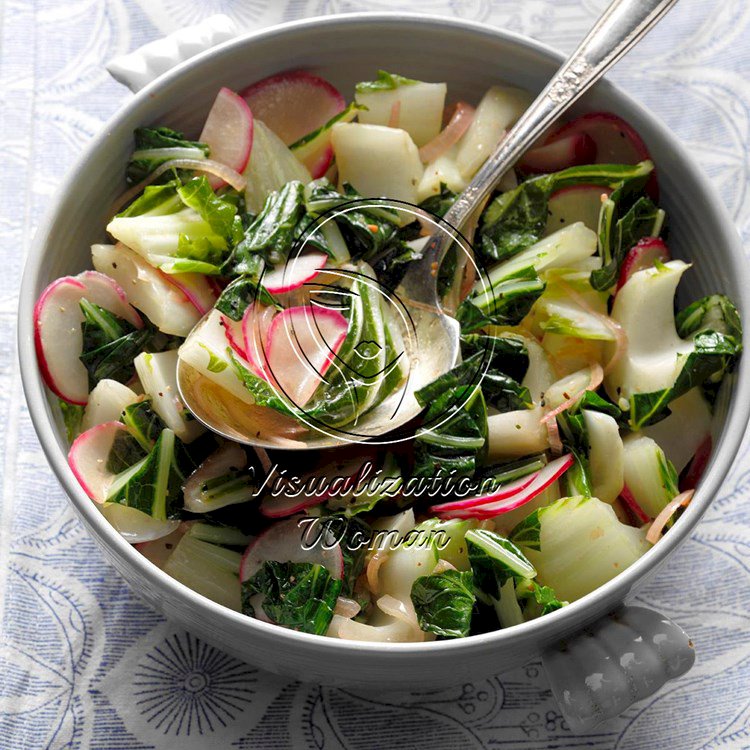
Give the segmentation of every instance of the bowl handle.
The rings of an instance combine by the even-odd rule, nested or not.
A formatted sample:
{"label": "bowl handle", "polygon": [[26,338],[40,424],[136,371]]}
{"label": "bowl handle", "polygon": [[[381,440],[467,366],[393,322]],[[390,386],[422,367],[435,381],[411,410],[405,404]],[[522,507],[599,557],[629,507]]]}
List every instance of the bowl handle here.
{"label": "bowl handle", "polygon": [[603,618],[558,646],[543,652],[543,664],[551,684],[552,691],[571,729],[575,732],[589,729],[603,721],[617,716],[636,702],[653,694],[668,681],[684,674],[691,668],[695,660],[693,644],[683,630],[666,616],[647,608],[626,606]]}
{"label": "bowl handle", "polygon": [[180,29],[162,38],[146,44],[128,54],[113,59],[106,66],[109,73],[119,82],[125,85],[134,93],[146,86],[159,76],[188,59],[208,49],[237,36],[239,31],[233,20],[226,15],[218,14],[205,19],[198,24]]}

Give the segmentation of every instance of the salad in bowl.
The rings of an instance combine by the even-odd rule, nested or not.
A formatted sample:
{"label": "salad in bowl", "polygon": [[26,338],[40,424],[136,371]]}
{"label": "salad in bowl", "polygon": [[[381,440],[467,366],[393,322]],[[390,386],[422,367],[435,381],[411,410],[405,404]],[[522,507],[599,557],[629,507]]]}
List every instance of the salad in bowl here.
{"label": "salad in bowl", "polygon": [[[524,155],[434,273],[442,306],[461,326],[461,360],[412,394],[407,389],[414,356],[399,284],[454,201],[531,100],[523,90],[493,85],[478,102],[451,102],[448,86],[383,71],[356,87],[350,104],[330,83],[306,71],[293,71],[266,78],[239,92],[221,88],[201,132],[189,137],[165,123],[138,128],[125,174],[129,185],[102,231],[110,241],[91,248],[93,270],[55,280],[38,298],[34,323],[38,363],[68,428],[70,466],[85,491],[113,526],[156,566],[209,599],[253,617],[304,632],[360,641],[416,642],[463,637],[520,624],[562,608],[612,579],[658,543],[687,505],[711,453],[712,404],[741,352],[741,323],[732,300],[716,293],[675,310],[675,289],[691,265],[671,256],[654,164],[639,134],[617,115],[594,111],[560,125]],[[278,446],[254,449],[216,435],[186,409],[178,389],[177,366],[187,368],[206,407]],[[375,410],[392,410],[407,393],[423,410],[411,424],[377,441],[357,439],[357,424]],[[299,437],[312,429],[340,435],[336,449],[306,451]]]}

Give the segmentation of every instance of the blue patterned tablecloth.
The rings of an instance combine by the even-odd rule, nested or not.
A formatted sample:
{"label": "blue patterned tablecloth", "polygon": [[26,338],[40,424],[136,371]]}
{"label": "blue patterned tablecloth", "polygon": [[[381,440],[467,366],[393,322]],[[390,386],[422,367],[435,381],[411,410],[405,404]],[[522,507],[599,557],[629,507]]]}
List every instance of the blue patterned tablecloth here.
{"label": "blue patterned tablecloth", "polygon": [[[0,0],[0,322],[0,623],[0,750],[180,748],[400,748],[537,750],[543,748],[639,749],[750,748],[750,465],[747,445],[704,521],[667,570],[640,597],[686,627],[697,645],[698,660],[692,672],[618,718],[583,736],[573,736],[560,715],[537,662],[501,676],[437,692],[374,695],[287,682],[236,661],[147,609],[105,562],[75,516],[47,466],[30,423],[22,394],[15,350],[17,296],[24,257],[40,215],[56,197],[60,179],[87,142],[129,95],[103,71],[106,61],[145,42],[217,12],[227,13],[246,29],[311,15],[358,10],[408,10],[451,14],[517,30],[568,51],[606,5],[605,0],[288,0]],[[714,180],[746,240],[750,238],[750,4],[745,0],[685,0],[611,76],[668,122]]]}

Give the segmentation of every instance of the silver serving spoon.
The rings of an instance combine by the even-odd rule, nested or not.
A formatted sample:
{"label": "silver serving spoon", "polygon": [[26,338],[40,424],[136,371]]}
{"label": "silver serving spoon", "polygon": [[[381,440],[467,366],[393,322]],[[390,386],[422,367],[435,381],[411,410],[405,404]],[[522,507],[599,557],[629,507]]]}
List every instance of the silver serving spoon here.
{"label": "silver serving spoon", "polygon": [[[460,232],[479,213],[505,173],[583,93],[626,53],[676,4],[677,0],[614,0],[581,43],[498,146],[455,202],[424,246],[421,258],[411,263],[395,295],[403,308],[408,325],[405,347],[410,366],[406,385],[377,407],[360,416],[355,424],[337,430],[305,419],[300,427],[271,409],[250,406],[213,386],[194,369],[181,360],[178,365],[178,386],[183,402],[196,418],[216,433],[244,444],[266,448],[315,449],[335,446],[348,442],[394,442],[394,437],[381,438],[412,419],[423,410],[412,394],[453,367],[460,358],[458,322],[442,309],[437,290],[437,270],[454,241],[463,247],[465,260],[473,256]],[[403,210],[404,206],[393,202],[393,208]]]}

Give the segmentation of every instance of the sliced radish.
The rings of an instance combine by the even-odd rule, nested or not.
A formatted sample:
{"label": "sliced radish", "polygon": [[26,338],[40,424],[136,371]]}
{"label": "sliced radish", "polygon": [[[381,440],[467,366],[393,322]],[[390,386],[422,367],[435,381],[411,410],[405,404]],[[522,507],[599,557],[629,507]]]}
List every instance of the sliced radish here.
{"label": "sliced radish", "polygon": [[101,507],[101,512],[108,521],[125,540],[132,544],[146,543],[166,537],[180,527],[180,520],[159,520],[140,510],[118,503],[107,503]]}
{"label": "sliced radish", "polygon": [[95,271],[86,271],[75,277],[69,276],[58,279],[50,284],[39,297],[34,309],[35,346],[42,375],[48,387],[60,398],[74,404],[85,405],[88,399],[88,372],[79,359],[83,347],[81,327],[83,316],[79,302],[84,298],[124,319],[137,328],[143,327],[143,321],[137,311],[128,302],[124,291],[109,277]]}
{"label": "sliced radish", "polygon": [[609,196],[612,190],[595,185],[583,184],[560,189],[552,194],[548,202],[548,215],[545,233],[550,234],[568,225],[578,222],[582,222],[594,232],[598,231],[598,223],[603,197]]}
{"label": "sliced radish", "polygon": [[242,91],[241,95],[252,110],[253,116],[261,120],[289,146],[313,131],[323,126],[337,114],[343,111],[346,105],[345,100],[338,90],[325,80],[306,71],[296,70],[273,75],[254,84]]}
{"label": "sliced radish", "polygon": [[[209,113],[198,141],[208,144],[210,148],[210,155],[212,159],[228,166],[239,173],[243,172],[249,160],[253,141],[253,114],[244,98],[224,86],[219,92]],[[226,183],[220,178],[212,174],[208,179],[214,190]]]}
{"label": "sliced radish", "polygon": [[650,159],[648,149],[638,133],[625,121],[617,115],[607,112],[593,112],[582,115],[562,126],[547,139],[546,144],[552,143],[571,135],[584,134],[593,140],[596,148],[596,163],[633,164]]}
{"label": "sliced radish", "polygon": [[107,460],[114,441],[119,434],[127,435],[129,433],[125,425],[117,421],[100,424],[79,435],[73,443],[68,454],[68,462],[70,467],[83,489],[91,499],[100,504],[105,502],[109,488],[115,476],[112,472],[107,469]]}
{"label": "sliced radish", "polygon": [[324,252],[311,252],[288,259],[287,263],[276,267],[262,276],[262,284],[270,294],[283,294],[299,288],[316,277],[326,264],[328,257]]}
{"label": "sliced radish", "polygon": [[464,510],[491,502],[503,499],[511,496],[524,489],[538,477],[539,472],[537,471],[508,484],[502,486],[495,492],[489,495],[463,499],[435,505],[429,508],[429,512],[439,513]]}
{"label": "sliced radish", "polygon": [[92,257],[95,268],[113,279],[126,290],[131,303],[143,312],[160,331],[171,335],[186,336],[216,299],[213,288],[206,282],[207,277],[194,273],[169,275],[162,272],[150,264],[140,255],[122,243],[115,245],[97,244],[92,246]]}
{"label": "sliced radish", "polygon": [[177,287],[201,316],[205,315],[214,305],[221,293],[221,289],[213,279],[200,273],[178,273],[176,274],[164,274],[171,283]]}
{"label": "sliced radish", "polygon": [[517,509],[530,501],[563,475],[573,464],[574,460],[572,454],[567,454],[549,463],[535,475],[534,479],[522,489],[511,495],[497,501],[491,496],[484,498],[484,504],[477,504],[465,509],[439,513],[444,518],[477,518],[483,520]]}
{"label": "sliced radish", "polygon": [[636,500],[629,488],[625,484],[620,493],[620,497],[625,505],[637,520],[641,524],[646,523],[650,520],[650,516],[643,510]]}
{"label": "sliced radish", "polygon": [[595,163],[597,152],[596,143],[585,131],[564,136],[526,152],[517,165],[521,171],[532,174],[556,172],[574,166]]}
{"label": "sliced radish", "polygon": [[[189,521],[179,523],[176,529],[167,535],[150,541],[137,543],[134,546],[140,553],[158,567],[162,570],[173,550],[189,528],[195,522]],[[112,514],[109,510],[106,515]]]}
{"label": "sliced radish", "polygon": [[243,556],[240,568],[240,580],[244,582],[252,577],[262,566],[267,561],[320,564],[325,567],[335,579],[343,578],[344,563],[342,549],[332,532],[322,524],[312,529],[305,525],[299,523],[299,519],[293,518],[273,525],[250,544]]}
{"label": "sliced radish", "polygon": [[235,321],[223,314],[221,316],[221,325],[224,329],[226,338],[233,351],[243,359],[247,359],[247,354],[244,344],[242,322]]}
{"label": "sliced radish", "polygon": [[708,464],[712,450],[712,438],[709,433],[700,444],[688,468],[680,482],[680,490],[683,491],[696,488],[702,477]]}
{"label": "sliced radish", "polygon": [[690,504],[694,494],[694,490],[690,489],[678,495],[668,503],[655,519],[646,534],[646,540],[652,544],[656,544],[663,532],[668,522],[680,507],[685,507]]}
{"label": "sliced radish", "polygon": [[648,268],[652,268],[657,260],[663,262],[671,261],[671,255],[666,244],[661,238],[653,237],[647,237],[642,239],[632,248],[628,252],[622,264],[616,290],[620,290],[635,272]]}
{"label": "sliced radish", "polygon": [[246,358],[257,375],[268,380],[267,352],[268,348],[268,332],[272,321],[277,312],[274,307],[252,303],[245,311],[242,322],[242,334]]}
{"label": "sliced radish", "polygon": [[327,308],[309,305],[287,308],[274,318],[268,330],[268,373],[276,382],[285,395],[297,406],[302,407],[310,400],[344,341],[348,331],[348,322],[340,312]]}
{"label": "sliced radish", "polygon": [[[651,158],[645,143],[635,129],[617,115],[607,112],[591,112],[583,115],[564,125],[547,138],[546,144],[549,144],[567,136],[578,134],[588,135],[596,145],[596,158],[594,163],[605,164],[635,164]],[[651,174],[646,189],[655,200],[658,195],[658,188],[655,173]]]}

